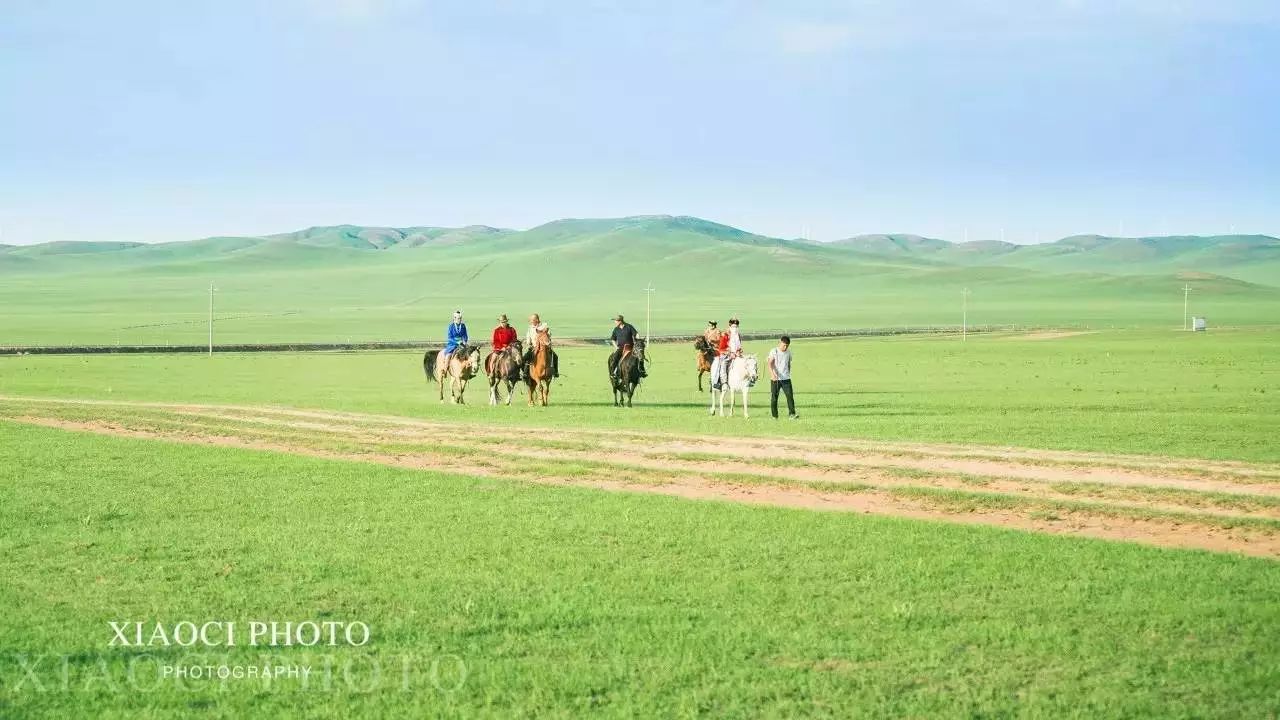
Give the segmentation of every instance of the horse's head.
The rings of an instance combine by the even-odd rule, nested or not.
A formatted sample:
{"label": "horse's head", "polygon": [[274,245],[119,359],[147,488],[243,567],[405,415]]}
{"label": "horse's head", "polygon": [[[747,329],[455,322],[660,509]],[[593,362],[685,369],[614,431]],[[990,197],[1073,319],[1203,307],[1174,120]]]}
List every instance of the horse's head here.
{"label": "horse's head", "polygon": [[517,368],[523,363],[523,351],[521,341],[514,341],[505,347],[503,351],[499,354],[498,359],[511,363],[513,367]]}
{"label": "horse's head", "polygon": [[641,362],[647,361],[646,352],[646,341],[641,338],[637,338],[634,343],[633,349],[636,356]]}
{"label": "horse's head", "polygon": [[709,344],[705,336],[699,336],[694,343],[695,349],[704,352],[709,350]]}
{"label": "horse's head", "polygon": [[758,379],[758,363],[757,356],[753,355],[743,356],[745,378],[749,385],[754,385]]}
{"label": "horse's head", "polygon": [[473,372],[477,372],[480,367],[482,362],[481,355],[481,348],[477,345],[468,345],[463,349],[463,353],[461,359],[463,364]]}

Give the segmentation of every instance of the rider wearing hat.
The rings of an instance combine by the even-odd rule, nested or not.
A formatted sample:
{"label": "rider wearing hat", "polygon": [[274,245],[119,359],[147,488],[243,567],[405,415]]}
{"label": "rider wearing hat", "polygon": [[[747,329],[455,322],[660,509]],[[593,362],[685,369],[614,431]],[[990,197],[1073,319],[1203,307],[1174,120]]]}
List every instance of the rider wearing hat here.
{"label": "rider wearing hat", "polygon": [[719,333],[718,342],[716,346],[717,355],[712,362],[712,388],[719,389],[728,364],[733,357],[741,354],[742,346],[739,331],[739,319],[735,317],[730,319],[728,332]]}
{"label": "rider wearing hat", "polygon": [[[532,367],[534,352],[540,344],[551,347],[551,338],[548,325],[542,322],[539,314],[535,313],[529,317],[529,325],[526,335],[526,345],[524,359],[526,367]],[[551,354],[552,376],[559,378],[558,367],[558,356],[553,349]]]}
{"label": "rider wearing hat", "polygon": [[708,347],[713,349],[717,349],[719,344],[721,333],[717,326],[717,321],[713,320],[709,320],[703,336],[707,343]]}
{"label": "rider wearing hat", "polygon": [[455,310],[453,314],[452,321],[446,331],[446,345],[444,350],[442,359],[447,360],[455,350],[468,344],[469,340],[468,333],[461,310]]}
{"label": "rider wearing hat", "polygon": [[[615,326],[610,339],[615,348],[608,361],[608,367],[611,378],[615,378],[619,361],[625,354],[633,351],[639,333],[634,326],[626,322],[623,314],[618,314],[613,318]],[[640,376],[646,378],[647,374],[642,361],[640,365]]]}
{"label": "rider wearing hat", "polygon": [[498,318],[498,325],[494,328],[492,336],[492,345],[495,353],[505,350],[507,346],[517,341],[517,332],[510,324],[506,314],[501,314]]}
{"label": "rider wearing hat", "polygon": [[486,360],[486,372],[491,372],[493,359],[517,341],[518,336],[516,330],[510,325],[506,314],[501,314],[498,318],[498,324],[494,329],[492,335],[492,351]]}

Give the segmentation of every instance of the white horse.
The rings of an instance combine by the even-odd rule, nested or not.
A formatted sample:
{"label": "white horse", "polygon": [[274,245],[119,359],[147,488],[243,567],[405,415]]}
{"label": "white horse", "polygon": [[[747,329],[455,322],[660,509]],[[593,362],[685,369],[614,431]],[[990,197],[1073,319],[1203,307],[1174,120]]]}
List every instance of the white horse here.
{"label": "white horse", "polygon": [[729,394],[729,416],[733,416],[734,392],[741,392],[742,398],[743,418],[749,418],[748,401],[749,390],[758,379],[758,364],[756,355],[749,355],[732,358],[726,367],[719,369],[722,377],[720,389],[711,388],[711,399],[710,414],[715,415],[718,403],[720,416],[725,416],[724,402],[725,394]]}

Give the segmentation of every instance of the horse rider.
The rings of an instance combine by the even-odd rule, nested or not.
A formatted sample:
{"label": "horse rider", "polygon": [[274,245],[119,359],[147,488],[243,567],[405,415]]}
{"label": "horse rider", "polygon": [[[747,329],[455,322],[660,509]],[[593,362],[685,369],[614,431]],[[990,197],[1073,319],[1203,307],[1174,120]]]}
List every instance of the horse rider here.
{"label": "horse rider", "polygon": [[467,328],[463,320],[463,316],[461,310],[455,310],[451,322],[446,331],[446,345],[441,357],[441,362],[447,362],[455,350],[468,344],[469,340]]}
{"label": "horse rider", "polygon": [[486,362],[487,371],[491,373],[493,360],[518,340],[518,335],[514,327],[510,326],[507,314],[501,314],[498,318],[498,324],[494,329],[492,335],[492,352]]}
{"label": "horse rider", "polygon": [[[552,344],[548,325],[542,322],[539,314],[535,313],[529,317],[529,326],[526,335],[524,362],[527,368],[532,367],[534,354],[539,345],[544,345],[550,349]],[[558,354],[551,348],[551,355],[552,377],[558,378]]]}
{"label": "horse rider", "polygon": [[730,357],[740,357],[742,354],[742,342],[740,334],[740,320],[736,317],[732,317],[729,321],[729,325],[727,349]]}
{"label": "horse rider", "polygon": [[718,333],[718,342],[716,346],[717,355],[712,364],[712,387],[717,390],[727,378],[728,365],[734,357],[741,355],[742,345],[739,330],[739,319],[734,317],[729,320],[729,328],[727,332]]}
{"label": "horse rider", "polygon": [[716,320],[709,320],[703,335],[708,347],[714,350],[718,347],[720,339],[721,333],[718,328],[718,324]]}
{"label": "horse rider", "polygon": [[[615,326],[610,339],[615,348],[614,352],[609,356],[608,367],[611,379],[616,379],[618,367],[622,358],[627,354],[633,352],[635,343],[639,333],[634,326],[626,322],[623,314],[619,314],[614,317]],[[647,373],[642,361],[639,366],[640,377],[646,377]]]}

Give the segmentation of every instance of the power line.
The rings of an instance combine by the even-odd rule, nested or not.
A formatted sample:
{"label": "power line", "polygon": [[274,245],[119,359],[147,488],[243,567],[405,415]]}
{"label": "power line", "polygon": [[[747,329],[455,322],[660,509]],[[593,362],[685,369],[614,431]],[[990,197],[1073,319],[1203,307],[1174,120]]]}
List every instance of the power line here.
{"label": "power line", "polygon": [[212,358],[213,350],[213,325],[214,303],[214,294],[216,290],[214,283],[211,281],[209,288],[208,323],[208,355]]}
{"label": "power line", "polygon": [[650,281],[644,290],[646,293],[646,330],[645,341],[647,346],[650,338],[651,316],[651,300],[653,293],[657,291],[652,287],[652,282]]}
{"label": "power line", "polygon": [[1188,321],[1189,293],[1190,288],[1189,284],[1184,284],[1184,330],[1188,330]]}

